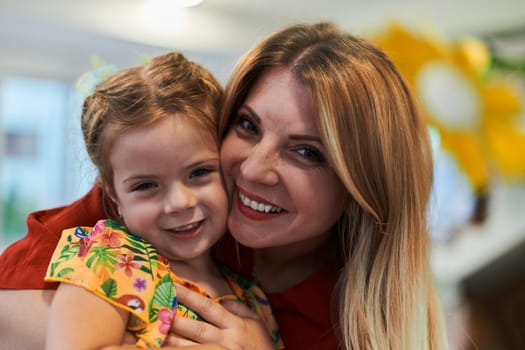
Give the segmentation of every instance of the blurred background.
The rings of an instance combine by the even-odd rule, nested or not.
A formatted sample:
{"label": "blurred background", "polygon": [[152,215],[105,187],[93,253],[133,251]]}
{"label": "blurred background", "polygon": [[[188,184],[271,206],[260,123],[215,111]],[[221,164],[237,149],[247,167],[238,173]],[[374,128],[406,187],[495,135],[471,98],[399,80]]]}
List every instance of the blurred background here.
{"label": "blurred background", "polygon": [[0,251],[26,233],[25,218],[30,211],[66,204],[82,195],[92,184],[95,175],[83,148],[79,126],[81,97],[75,87],[76,80],[83,74],[105,64],[114,64],[122,68],[136,65],[153,55],[176,49],[207,67],[224,83],[239,57],[252,45],[271,32],[291,23],[325,20],[334,21],[354,34],[366,37],[375,42],[387,52],[409,82],[422,107],[433,141],[435,161],[435,182],[429,209],[429,229],[432,240],[432,266],[444,306],[450,343],[453,349],[525,349],[525,0],[443,0],[439,1],[393,0],[291,0],[287,1],[213,0],[104,0],[0,0]]}

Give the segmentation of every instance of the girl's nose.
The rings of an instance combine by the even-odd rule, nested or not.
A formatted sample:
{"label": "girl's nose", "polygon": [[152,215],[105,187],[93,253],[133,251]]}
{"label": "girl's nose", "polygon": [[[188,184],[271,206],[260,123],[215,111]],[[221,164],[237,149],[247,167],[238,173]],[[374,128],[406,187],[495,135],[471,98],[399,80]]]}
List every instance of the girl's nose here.
{"label": "girl's nose", "polygon": [[193,189],[183,184],[178,183],[171,186],[168,191],[165,200],[165,209],[164,207],[166,213],[175,213],[182,212],[190,208],[194,207],[196,203],[196,199],[195,194]]}
{"label": "girl's nose", "polygon": [[242,175],[246,180],[270,186],[274,186],[278,183],[279,179],[276,166],[280,160],[280,154],[278,150],[270,144],[265,144],[261,142],[257,144],[247,153],[248,155],[242,162],[240,166],[240,171]]}

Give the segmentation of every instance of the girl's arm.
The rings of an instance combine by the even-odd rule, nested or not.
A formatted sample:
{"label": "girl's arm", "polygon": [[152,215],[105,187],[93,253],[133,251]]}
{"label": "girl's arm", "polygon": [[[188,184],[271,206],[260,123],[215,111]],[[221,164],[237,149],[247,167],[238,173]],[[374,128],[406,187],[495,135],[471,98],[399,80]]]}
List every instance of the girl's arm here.
{"label": "girl's arm", "polygon": [[128,320],[130,313],[114,306],[83,288],[65,283],[61,283],[55,294],[50,310],[46,341],[46,349],[58,350],[83,349],[97,349],[112,345],[122,344]]}
{"label": "girl's arm", "polygon": [[[116,307],[86,290],[77,286],[61,283],[56,293],[50,308],[46,342],[46,349],[61,350],[101,349],[106,350],[120,350],[139,349],[134,345],[122,344],[126,334],[129,312]],[[203,344],[186,347],[178,347],[162,346],[167,350],[228,350],[222,346],[213,344]],[[128,334],[126,342],[133,340]]]}

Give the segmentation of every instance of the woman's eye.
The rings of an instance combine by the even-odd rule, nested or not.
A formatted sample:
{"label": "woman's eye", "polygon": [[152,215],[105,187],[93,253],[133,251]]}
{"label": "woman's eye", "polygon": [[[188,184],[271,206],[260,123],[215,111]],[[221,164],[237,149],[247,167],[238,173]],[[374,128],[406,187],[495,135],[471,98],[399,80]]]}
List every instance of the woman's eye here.
{"label": "woman's eye", "polygon": [[132,187],[131,191],[143,191],[155,188],[158,186],[154,183],[150,182],[143,182],[145,183],[140,183]]}
{"label": "woman's eye", "polygon": [[306,146],[296,149],[296,152],[300,154],[302,157],[307,159],[310,161],[317,163],[323,163],[326,161],[324,156],[319,150],[314,147],[310,146]]}
{"label": "woman's eye", "polygon": [[250,133],[255,134],[258,132],[258,128],[256,124],[251,120],[249,116],[247,116],[242,114],[237,116],[236,125],[241,129],[245,131]]}

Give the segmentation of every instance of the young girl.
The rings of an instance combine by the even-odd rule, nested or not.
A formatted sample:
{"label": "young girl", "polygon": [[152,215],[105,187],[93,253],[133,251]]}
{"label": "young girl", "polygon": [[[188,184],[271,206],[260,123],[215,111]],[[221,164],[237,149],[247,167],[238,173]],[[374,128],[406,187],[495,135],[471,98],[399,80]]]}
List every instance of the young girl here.
{"label": "young girl", "polygon": [[85,99],[81,117],[83,134],[89,156],[98,169],[101,186],[117,210],[91,228],[79,227],[65,230],[50,262],[45,281],[61,282],[52,304],[46,342],[47,349],[89,349],[121,344],[126,330],[134,332],[139,339],[137,347],[160,347],[165,340],[175,315],[196,319],[200,316],[177,302],[174,281],[217,300],[234,299],[244,301],[262,317],[276,347],[281,347],[279,335],[266,298],[260,289],[215,262],[209,248],[225,233],[228,205],[219,167],[217,127],[217,110],[222,91],[220,85],[208,71],[175,52],[153,58],[146,66],[123,70],[98,85],[93,93]]}

